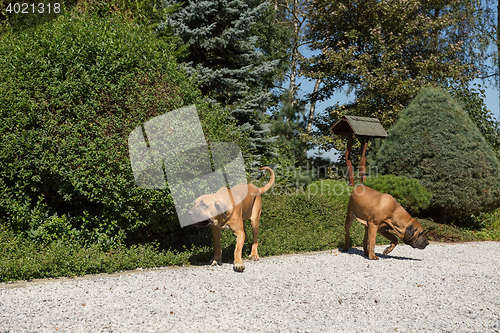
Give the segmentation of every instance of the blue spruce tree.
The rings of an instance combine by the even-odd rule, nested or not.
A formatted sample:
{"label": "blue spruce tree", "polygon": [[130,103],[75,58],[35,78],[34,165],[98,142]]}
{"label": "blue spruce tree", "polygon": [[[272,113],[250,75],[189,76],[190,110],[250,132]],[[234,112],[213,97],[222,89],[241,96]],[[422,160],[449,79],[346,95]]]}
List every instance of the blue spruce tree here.
{"label": "blue spruce tree", "polygon": [[[263,122],[265,111],[274,100],[271,91],[275,79],[283,67],[275,52],[269,52],[269,45],[262,45],[269,42],[269,35],[262,31],[263,22],[272,17],[272,8],[269,1],[255,0],[220,0],[192,1],[186,0],[178,11],[170,15],[164,25],[172,29],[174,35],[180,37],[184,43],[188,44],[188,54],[183,60],[189,73],[197,76],[202,93],[213,101],[229,107],[234,117],[242,128],[250,132],[250,144],[254,152],[250,164],[258,165],[263,154],[270,153],[270,143],[275,140],[270,135],[270,125]],[[166,0],[165,4],[169,6],[175,3],[175,0]],[[272,34],[277,33],[271,29],[277,29],[267,22]]]}

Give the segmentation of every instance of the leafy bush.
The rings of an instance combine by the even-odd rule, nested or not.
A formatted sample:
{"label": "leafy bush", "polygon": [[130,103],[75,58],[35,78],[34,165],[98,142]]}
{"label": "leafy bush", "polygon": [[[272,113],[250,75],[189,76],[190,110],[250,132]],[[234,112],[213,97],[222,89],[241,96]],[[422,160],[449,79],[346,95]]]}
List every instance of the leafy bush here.
{"label": "leafy bush", "polygon": [[207,141],[236,142],[247,154],[246,135],[228,117],[226,110],[210,106],[201,97],[193,82],[178,67],[172,55],[175,46],[161,39],[126,15],[119,13],[103,17],[91,14],[78,14],[72,12],[42,25],[0,38],[0,144],[0,214],[11,229],[44,241],[52,240],[66,233],[86,239],[90,243],[102,240],[114,242],[125,238],[129,241],[153,238],[179,226],[169,191],[139,189],[135,186],[128,154],[127,139],[130,132],[149,119],[185,105],[196,103]]}
{"label": "leafy bush", "polygon": [[404,176],[384,175],[376,177],[368,177],[364,183],[365,185],[383,193],[387,193],[393,196],[399,204],[405,208],[409,213],[417,213],[428,208],[432,197],[432,194],[427,191],[416,179],[411,179]]}
{"label": "leafy bush", "polygon": [[442,221],[446,220],[446,215],[459,216],[474,214],[500,206],[500,164],[491,148],[475,125],[459,104],[455,102],[447,92],[441,89],[430,87],[424,87],[419,94],[401,114],[399,119],[389,132],[389,137],[382,144],[374,162],[382,174],[404,175],[415,179],[433,194],[430,208],[438,212]]}
{"label": "leafy bush", "polygon": [[[259,238],[259,253],[263,256],[295,252],[316,251],[330,249],[340,246],[344,236],[344,223],[347,210],[347,204],[350,191],[345,182],[328,180],[323,182],[315,182],[304,188],[300,189],[293,188],[287,193],[275,195],[271,192],[263,195],[263,206],[261,218],[262,229]],[[362,236],[354,237],[355,241],[362,240]],[[359,233],[363,233],[360,228]]]}
{"label": "leafy bush", "polygon": [[82,245],[69,238],[62,238],[43,245],[21,237],[0,224],[0,282],[13,280],[70,276],[100,273],[104,272],[111,273],[118,271],[134,269],[138,267],[153,267],[173,265],[184,265],[189,263],[188,259],[194,252],[186,250],[181,253],[174,251],[160,251],[155,244],[135,245],[127,248],[122,244],[116,244],[109,246],[97,243],[82,247]]}
{"label": "leafy bush", "polygon": [[497,208],[497,209],[491,212],[487,212],[479,214],[476,218],[477,222],[482,226],[487,229],[492,230],[496,230],[500,231],[500,208]]}

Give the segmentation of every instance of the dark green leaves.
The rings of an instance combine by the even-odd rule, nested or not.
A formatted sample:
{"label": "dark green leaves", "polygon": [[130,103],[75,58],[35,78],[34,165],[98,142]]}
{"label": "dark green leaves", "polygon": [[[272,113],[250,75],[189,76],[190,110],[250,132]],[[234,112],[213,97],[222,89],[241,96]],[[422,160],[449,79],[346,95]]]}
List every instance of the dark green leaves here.
{"label": "dark green leaves", "polygon": [[448,93],[441,89],[426,86],[402,113],[400,118],[389,132],[389,137],[383,143],[375,159],[375,163],[381,173],[385,174],[404,175],[415,179],[433,194],[431,206],[441,210],[445,209],[452,214],[467,214],[487,211],[500,205],[500,177],[498,172],[500,164],[494,152],[470,118]]}

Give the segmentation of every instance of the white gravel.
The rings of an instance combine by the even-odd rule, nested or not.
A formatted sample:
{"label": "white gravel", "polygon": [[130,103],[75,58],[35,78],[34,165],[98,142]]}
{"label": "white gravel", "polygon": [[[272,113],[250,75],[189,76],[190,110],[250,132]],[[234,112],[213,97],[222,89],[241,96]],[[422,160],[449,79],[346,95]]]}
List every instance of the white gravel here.
{"label": "white gravel", "polygon": [[149,270],[117,276],[95,276],[65,280],[49,280],[28,283],[0,284],[0,333],[11,332],[500,332],[500,242],[448,244],[433,243],[424,250],[417,250],[401,244],[387,257],[380,255],[385,246],[376,246],[376,254],[382,258],[376,262],[363,258],[361,249],[351,249],[348,254],[336,251],[280,256],[264,258],[257,262],[245,261],[246,269],[243,273],[234,272],[230,262],[218,267],[198,266]]}

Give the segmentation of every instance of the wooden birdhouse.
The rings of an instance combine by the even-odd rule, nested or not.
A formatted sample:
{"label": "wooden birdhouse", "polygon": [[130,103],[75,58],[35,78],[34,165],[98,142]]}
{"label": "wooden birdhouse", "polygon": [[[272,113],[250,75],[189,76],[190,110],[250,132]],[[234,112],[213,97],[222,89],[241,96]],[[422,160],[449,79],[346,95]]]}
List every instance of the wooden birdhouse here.
{"label": "wooden birdhouse", "polygon": [[366,150],[369,139],[374,138],[385,138],[389,136],[382,126],[379,120],[375,118],[352,116],[344,116],[330,128],[330,134],[346,136],[348,140],[347,148],[345,154],[349,182],[349,186],[354,186],[353,165],[352,167],[351,153],[353,140],[357,138],[361,144],[361,154],[362,154],[359,167],[359,176],[362,184],[366,178]]}

